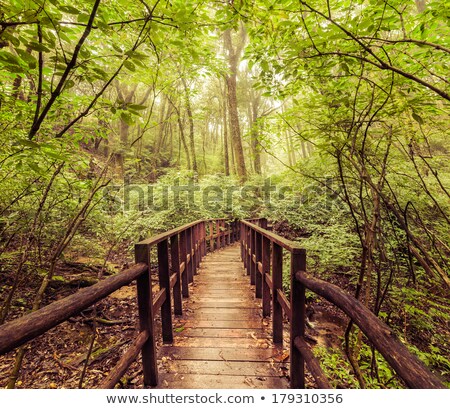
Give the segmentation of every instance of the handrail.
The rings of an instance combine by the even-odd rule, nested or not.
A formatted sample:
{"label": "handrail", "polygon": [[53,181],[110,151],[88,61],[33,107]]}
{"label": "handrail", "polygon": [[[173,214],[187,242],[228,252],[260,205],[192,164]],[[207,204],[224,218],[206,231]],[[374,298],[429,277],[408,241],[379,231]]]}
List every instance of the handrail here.
{"label": "handrail", "polygon": [[296,242],[288,240],[257,225],[248,221],[242,220],[241,223],[250,227],[257,232],[262,234],[269,239],[282,247],[287,250],[294,253],[299,253],[303,250],[300,244]]}
{"label": "handrail", "polygon": [[405,345],[401,343],[391,329],[357,299],[346,293],[340,288],[330,283],[313,277],[309,274],[303,271],[299,271],[295,273],[295,279],[307,288],[326,299],[341,309],[352,319],[391,366],[410,388],[441,388],[445,386],[442,383],[419,359],[409,352]]}
{"label": "handrail", "polygon": [[4,324],[0,328],[0,354],[6,353],[34,338],[42,334],[73,316],[79,313],[123,286],[129,284],[145,272],[148,267],[144,264],[137,264],[131,268],[117,275],[108,278],[92,286],[80,290],[74,294],[52,303],[36,311]]}
{"label": "handrail", "polygon": [[[158,382],[158,375],[155,346],[156,342],[155,317],[157,311],[161,309],[161,319],[163,342],[171,342],[173,338],[172,323],[172,307],[171,303],[173,298],[173,311],[175,315],[182,315],[182,297],[189,297],[189,284],[193,282],[202,258],[206,253],[230,244],[239,238],[238,221],[223,219],[198,220],[141,241],[135,245],[135,265],[125,271],[104,280],[90,287],[80,290],[72,295],[48,305],[34,312],[0,326],[0,354],[3,354],[35,338],[99,301],[120,288],[136,280],[138,298],[139,320],[139,332],[115,367],[110,371],[108,377],[100,384],[100,388],[112,388],[117,383],[141,351],[145,386],[156,386]],[[158,261],[158,276],[160,289],[156,294],[152,291],[150,251],[155,245],[157,247]],[[209,241],[209,250],[206,242]]]}
{"label": "handrail", "polygon": [[[361,329],[370,341],[409,387],[414,388],[445,388],[440,379],[436,376],[396,338],[391,329],[355,298],[347,294],[338,287],[324,281],[317,279],[306,273],[306,252],[298,243],[287,240],[247,220],[240,220],[241,256],[251,283],[255,285],[256,298],[262,298],[263,317],[269,317],[272,313],[273,342],[279,344],[283,343],[283,311],[290,321],[290,372],[291,388],[305,388],[305,363],[310,370],[311,374],[320,388],[329,387],[325,375],[311,349],[305,341],[305,326],[306,322],[305,307],[305,287],[325,298],[344,311]],[[290,252],[291,295],[289,302],[282,290],[283,256],[283,249]]]}

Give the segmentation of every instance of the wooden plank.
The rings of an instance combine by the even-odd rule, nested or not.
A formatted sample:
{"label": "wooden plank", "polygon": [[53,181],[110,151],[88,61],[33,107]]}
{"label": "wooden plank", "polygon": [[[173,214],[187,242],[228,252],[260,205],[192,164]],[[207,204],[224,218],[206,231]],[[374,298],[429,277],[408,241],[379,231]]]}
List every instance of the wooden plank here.
{"label": "wooden plank", "polygon": [[197,306],[203,308],[229,308],[234,309],[232,308],[247,309],[254,309],[254,307],[246,302],[245,301],[239,302],[231,302],[229,303],[225,301],[227,300],[223,300],[221,301],[211,302],[207,302],[199,301],[194,304]]}
{"label": "wooden plank", "polygon": [[295,253],[302,250],[301,246],[299,243],[288,240],[278,235],[268,231],[267,230],[249,222],[245,221],[240,221],[251,228],[251,230],[261,233],[266,237],[270,239],[274,243],[282,247],[291,252]]}
{"label": "wooden plank", "polygon": [[208,308],[207,310],[197,311],[192,316],[189,312],[185,312],[185,316],[191,321],[197,320],[202,321],[241,321],[260,324],[261,319],[260,310],[254,311],[249,309],[243,310],[217,309],[212,310]]}
{"label": "wooden plank", "polygon": [[247,301],[252,302],[254,298],[250,295],[246,295],[245,297],[239,297],[221,298],[204,296],[204,297],[200,296],[200,298],[196,293],[196,296],[191,298],[194,303],[212,303],[221,304],[221,303],[225,304],[242,303]]}
{"label": "wooden plank", "polygon": [[187,360],[193,360],[228,361],[237,361],[260,362],[268,362],[279,359],[282,355],[282,351],[277,349],[244,349],[246,350],[231,348],[209,348],[199,347],[195,348],[187,347],[179,347],[163,346],[159,352],[159,356],[166,356],[172,359]]}
{"label": "wooden plank", "polygon": [[170,288],[173,288],[177,282],[178,276],[177,278],[177,273],[175,273],[170,276]]}
{"label": "wooden plank", "polygon": [[264,339],[268,338],[267,333],[258,328],[206,328],[204,327],[200,328],[186,328],[185,330],[178,332],[180,335],[188,337],[200,337],[198,338],[207,337],[207,338],[214,337],[241,338]]}
{"label": "wooden plank", "polygon": [[277,292],[277,299],[283,310],[291,322],[292,318],[292,314],[290,305],[289,301],[284,293],[281,289],[278,289]]}
{"label": "wooden plank", "polygon": [[196,225],[202,221],[198,220],[191,223],[182,226],[168,231],[144,240],[136,244],[139,245],[146,245],[151,246],[157,244],[162,241],[169,239],[172,236],[186,230],[191,227]]}
{"label": "wooden plank", "polygon": [[170,362],[170,371],[180,374],[192,374],[217,375],[221,376],[225,375],[244,376],[279,376],[280,372],[279,365],[281,364],[265,362],[222,361],[176,360]]}
{"label": "wooden plank", "polygon": [[153,300],[153,314],[156,315],[156,314],[166,299],[166,291],[167,290],[163,289],[157,292]]}
{"label": "wooden plank", "polygon": [[245,313],[253,313],[256,315],[260,316],[261,309],[254,305],[242,310],[237,309],[233,310],[225,307],[222,308],[218,307],[208,307],[196,305],[196,312],[197,314],[206,313],[217,313],[224,312],[229,313],[234,311],[240,313],[244,314]]}
{"label": "wooden plank", "polygon": [[[213,319],[209,320],[191,320],[185,324],[180,324],[180,327],[191,328],[219,328],[240,329],[240,328],[249,330],[254,329],[261,329],[261,324],[260,320],[253,322],[248,319],[244,319],[240,321],[236,319],[224,320]],[[238,314],[236,314],[235,318],[238,318]]]}
{"label": "wooden plank", "polygon": [[182,334],[178,335],[174,340],[173,346],[188,347],[218,347],[222,348],[247,349],[261,348],[266,349],[270,349],[274,347],[271,344],[270,340],[257,340],[250,338],[239,338],[235,337],[225,338],[219,338],[213,337],[209,338],[205,337],[201,338],[195,338],[183,337]]}
{"label": "wooden plank", "polygon": [[210,375],[190,374],[171,374],[161,374],[161,381],[160,388],[165,389],[223,389],[253,389],[257,388],[262,389],[276,389],[287,388],[288,383],[285,378],[260,376],[231,376],[223,375],[219,377],[215,377]]}
{"label": "wooden plank", "polygon": [[[175,321],[175,335],[173,345],[161,347],[159,356],[170,358],[161,361],[160,388],[206,388],[211,384],[216,387],[244,388],[248,386],[266,388],[271,387],[286,388],[288,383],[286,378],[280,378],[286,371],[286,363],[282,363],[284,370],[280,371],[280,357],[284,357],[282,349],[274,346],[269,331],[270,325],[262,319],[261,301],[255,299],[252,293],[249,277],[245,274],[241,263],[236,262],[240,249],[238,245],[231,245],[205,257],[199,274],[190,290],[191,296],[184,306],[184,316]],[[223,246],[223,234],[219,245]],[[206,379],[201,383],[197,379]]]}

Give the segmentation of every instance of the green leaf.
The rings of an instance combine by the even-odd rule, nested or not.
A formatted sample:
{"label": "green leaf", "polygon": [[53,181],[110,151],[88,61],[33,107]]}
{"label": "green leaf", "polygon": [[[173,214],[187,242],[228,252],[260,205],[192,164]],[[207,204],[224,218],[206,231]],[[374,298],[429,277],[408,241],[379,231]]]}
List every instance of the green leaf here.
{"label": "green leaf", "polygon": [[49,49],[45,46],[36,42],[30,42],[29,44],[28,42],[28,47],[35,51],[40,52],[50,52],[50,49]]}
{"label": "green leaf", "polygon": [[31,169],[37,173],[41,173],[41,169],[39,168],[38,164],[34,162],[30,162],[29,164],[28,162],[28,165]]}
{"label": "green leaf", "polygon": [[0,51],[0,61],[3,61],[9,64],[20,66],[20,61],[18,57],[7,51],[2,51],[4,50]]}
{"label": "green leaf", "polygon": [[130,61],[126,60],[128,61],[124,61],[124,66],[129,70],[133,72],[137,69],[136,68],[134,64]]}
{"label": "green leaf", "polygon": [[69,80],[66,81],[65,85],[65,89],[69,89],[75,86],[75,82],[74,81],[69,79]]}
{"label": "green leaf", "polygon": [[23,139],[19,140],[20,145],[28,147],[35,149],[39,149],[40,147],[40,145],[33,141],[26,139]]}
{"label": "green leaf", "polygon": [[36,63],[37,61],[35,57],[30,53],[24,50],[19,48],[15,48],[15,50],[22,59],[28,63],[33,62],[31,63]]}
{"label": "green leaf", "polygon": [[72,6],[61,6],[60,4],[59,9],[62,11],[69,14],[79,15],[80,14],[80,10]]}
{"label": "green leaf", "polygon": [[412,114],[413,119],[421,125],[423,125],[424,121],[423,121],[422,117],[421,117],[417,114],[414,112]]}
{"label": "green leaf", "polygon": [[148,107],[144,105],[134,104],[129,104],[127,107],[130,109],[136,110],[140,111],[138,110],[144,110]]}
{"label": "green leaf", "polygon": [[82,13],[77,16],[77,22],[83,23],[87,23],[89,20],[89,16],[90,18],[89,14],[83,13]]}
{"label": "green leaf", "polygon": [[131,115],[125,112],[122,112],[120,115],[121,120],[123,120],[127,125],[131,125],[133,124],[133,120]]}

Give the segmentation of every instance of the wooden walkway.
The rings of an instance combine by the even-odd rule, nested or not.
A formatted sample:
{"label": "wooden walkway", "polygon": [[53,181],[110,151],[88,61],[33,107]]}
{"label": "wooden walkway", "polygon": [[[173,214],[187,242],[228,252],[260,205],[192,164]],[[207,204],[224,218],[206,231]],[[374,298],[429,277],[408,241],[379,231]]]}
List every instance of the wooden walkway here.
{"label": "wooden walkway", "polygon": [[239,244],[234,244],[204,257],[188,299],[184,305],[184,317],[176,321],[173,344],[162,346],[159,351],[159,363],[160,382],[158,387],[174,389],[183,388],[288,388],[287,371],[287,364],[283,363],[283,351],[272,343],[270,334],[271,324],[267,318],[263,320],[261,310],[261,301],[255,299],[254,290],[240,260],[240,251]]}

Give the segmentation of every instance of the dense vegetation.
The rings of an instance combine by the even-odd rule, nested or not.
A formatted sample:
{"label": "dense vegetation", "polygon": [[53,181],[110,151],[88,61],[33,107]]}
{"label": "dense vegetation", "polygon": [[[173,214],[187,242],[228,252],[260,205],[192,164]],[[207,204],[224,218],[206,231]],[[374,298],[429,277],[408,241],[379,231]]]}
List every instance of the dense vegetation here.
{"label": "dense vegetation", "polygon": [[[450,214],[450,144],[449,117],[450,93],[450,1],[348,0],[320,1],[172,1],[81,0],[75,4],[66,0],[0,0],[0,260],[0,323],[42,306],[50,283],[64,279],[58,271],[62,262],[87,257],[106,265],[116,253],[131,255],[131,244],[140,238],[198,218],[264,216],[274,221],[280,232],[302,242],[308,251],[310,271],[343,285],[395,330],[402,340],[437,373],[450,380],[449,316]],[[344,384],[365,387],[401,387],[385,362],[368,347],[359,331],[349,324],[342,345],[349,363]],[[331,369],[342,368],[343,354],[322,350],[323,360]],[[8,387],[15,386],[24,352],[20,349]],[[333,372],[338,383],[342,372]]]}

